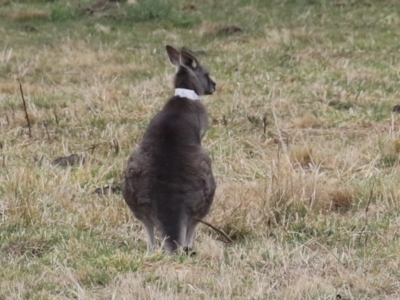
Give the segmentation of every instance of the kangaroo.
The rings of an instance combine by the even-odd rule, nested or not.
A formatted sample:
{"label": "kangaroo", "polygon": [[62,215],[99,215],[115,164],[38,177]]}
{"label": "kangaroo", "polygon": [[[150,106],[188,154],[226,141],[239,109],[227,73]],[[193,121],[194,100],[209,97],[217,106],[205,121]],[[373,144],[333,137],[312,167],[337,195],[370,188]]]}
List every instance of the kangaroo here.
{"label": "kangaroo", "polygon": [[175,95],[167,101],[163,108],[150,122],[141,142],[133,151],[129,158],[125,172],[125,182],[123,190],[123,197],[136,218],[143,223],[147,237],[147,252],[154,250],[155,241],[154,228],[159,230],[164,241],[164,250],[168,253],[174,253],[180,246],[186,251],[193,248],[193,240],[196,226],[208,213],[213,200],[216,187],[211,165],[211,160],[201,144],[202,139],[208,127],[208,121],[206,109],[199,100],[200,95],[211,95],[216,89],[216,84],[210,77],[207,69],[200,65],[197,59],[186,51],[179,51],[167,45],[166,50],[170,61],[177,69],[174,80]]}

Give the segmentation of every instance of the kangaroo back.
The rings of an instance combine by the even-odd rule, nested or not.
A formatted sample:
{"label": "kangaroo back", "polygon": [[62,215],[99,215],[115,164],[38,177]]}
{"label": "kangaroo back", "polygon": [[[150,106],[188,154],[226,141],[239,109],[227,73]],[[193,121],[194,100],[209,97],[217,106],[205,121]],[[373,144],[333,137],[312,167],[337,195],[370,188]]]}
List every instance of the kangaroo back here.
{"label": "kangaroo back", "polygon": [[[166,46],[167,53],[170,61],[177,69],[174,81],[175,95],[167,101],[163,108],[151,121],[140,145],[140,150],[133,153],[128,164],[126,174],[133,174],[131,165],[135,162],[135,168],[141,172],[136,177],[132,175],[126,177],[124,198],[135,215],[145,226],[148,237],[148,248],[153,246],[153,226],[158,227],[165,241],[165,248],[167,252],[174,252],[178,246],[187,247],[192,238],[197,220],[203,218],[208,211],[211,204],[215,189],[215,183],[211,170],[210,160],[200,144],[207,127],[207,113],[205,108],[199,100],[199,96],[213,94],[216,84],[210,77],[206,68],[201,65],[195,57],[185,51],[179,51],[170,46]],[[142,159],[134,153],[143,153]],[[140,194],[141,198],[136,197]]]}

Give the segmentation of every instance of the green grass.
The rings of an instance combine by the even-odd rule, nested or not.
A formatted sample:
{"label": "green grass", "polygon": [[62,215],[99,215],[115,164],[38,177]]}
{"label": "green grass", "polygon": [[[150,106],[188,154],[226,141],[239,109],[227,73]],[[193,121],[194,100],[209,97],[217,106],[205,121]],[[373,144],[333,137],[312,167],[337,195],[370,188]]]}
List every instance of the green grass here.
{"label": "green grass", "polygon": [[[192,1],[180,0],[122,1],[118,7],[89,14],[84,11],[96,1],[0,1],[0,277],[0,299],[334,299],[338,293],[345,299],[398,299],[400,295],[399,263],[400,193],[398,187],[400,142],[399,117],[391,110],[399,101],[398,71],[400,62],[399,7],[397,1],[250,0]],[[119,185],[128,156],[140,140],[150,120],[172,93],[173,67],[167,62],[165,44],[193,49],[217,83],[217,93],[203,100],[209,112],[210,127],[203,142],[211,156],[218,185],[214,204],[207,220],[227,233],[235,242],[227,246],[212,229],[200,225],[195,242],[196,256],[167,256],[159,252],[146,256],[145,234],[141,225],[132,215],[119,194],[99,196],[92,193],[98,187]],[[51,162],[56,158],[75,153],[86,157],[82,166],[56,167]],[[22,82],[32,127],[32,138],[28,134],[17,78]],[[238,26],[241,32],[230,33],[227,26]]]}

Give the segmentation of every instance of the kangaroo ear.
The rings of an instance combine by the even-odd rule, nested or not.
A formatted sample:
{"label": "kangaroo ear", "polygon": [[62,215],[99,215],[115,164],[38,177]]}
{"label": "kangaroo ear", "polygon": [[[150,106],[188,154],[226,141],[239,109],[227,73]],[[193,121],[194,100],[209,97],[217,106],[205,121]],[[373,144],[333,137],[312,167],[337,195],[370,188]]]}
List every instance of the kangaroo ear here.
{"label": "kangaroo ear", "polygon": [[196,58],[187,52],[185,51],[181,51],[180,56],[180,64],[184,67],[188,68],[195,69],[197,68],[199,64]]}
{"label": "kangaroo ear", "polygon": [[174,66],[179,67],[180,65],[180,52],[171,46],[167,45],[166,48],[167,53],[170,61]]}

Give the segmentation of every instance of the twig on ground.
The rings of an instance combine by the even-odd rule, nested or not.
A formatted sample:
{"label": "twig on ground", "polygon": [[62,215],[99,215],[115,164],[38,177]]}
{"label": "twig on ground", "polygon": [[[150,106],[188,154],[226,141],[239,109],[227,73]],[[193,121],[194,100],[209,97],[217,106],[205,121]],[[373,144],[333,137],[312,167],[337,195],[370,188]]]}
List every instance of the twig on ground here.
{"label": "twig on ground", "polygon": [[263,125],[263,133],[266,134],[266,130],[267,130],[268,123],[266,115],[264,115],[262,119]]}
{"label": "twig on ground", "polygon": [[0,140],[0,150],[2,157],[2,166],[5,167],[5,155],[3,153],[3,144]]}
{"label": "twig on ground", "polygon": [[[369,208],[373,195],[374,187],[374,183],[371,188],[369,197],[366,208],[365,209],[365,222],[362,228],[361,227],[360,236],[360,240],[362,235],[363,234],[368,226],[368,214]],[[364,243],[364,247],[366,247],[368,239],[368,235],[366,235],[365,238]]]}
{"label": "twig on ground", "polygon": [[117,139],[113,139],[112,144],[116,154],[118,154],[120,149],[119,143]]}
{"label": "twig on ground", "polygon": [[208,226],[218,233],[219,234],[223,236],[226,240],[228,244],[233,244],[234,242],[230,237],[221,230],[209,223],[203,220],[200,219],[196,219],[200,222]]}
{"label": "twig on ground", "polygon": [[49,141],[51,140],[47,125],[47,121],[44,121],[43,123],[45,128],[46,134]]}
{"label": "twig on ground", "polygon": [[57,126],[59,126],[59,121],[56,109],[53,109],[53,112]]}
{"label": "twig on ground", "polygon": [[23,92],[22,85],[19,79],[18,79],[20,90],[21,95],[23,103],[24,111],[25,111],[25,115],[27,122],[29,130],[29,137],[32,137],[31,128],[31,126],[29,118],[27,111],[26,103]]}

